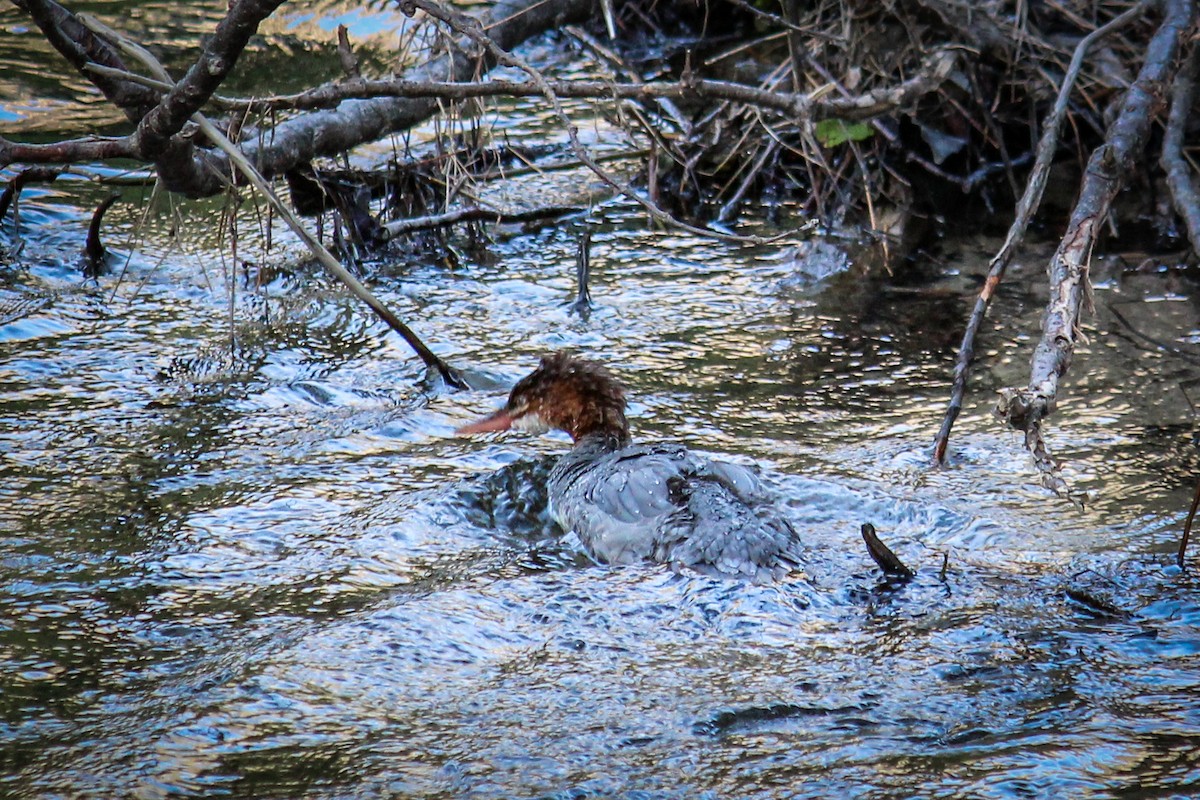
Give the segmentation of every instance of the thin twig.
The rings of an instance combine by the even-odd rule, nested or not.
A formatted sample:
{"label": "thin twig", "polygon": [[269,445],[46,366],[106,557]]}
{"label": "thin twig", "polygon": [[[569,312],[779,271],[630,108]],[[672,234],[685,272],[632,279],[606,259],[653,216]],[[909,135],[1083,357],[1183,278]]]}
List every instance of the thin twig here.
{"label": "thin twig", "polygon": [[1127,328],[1131,335],[1136,338],[1155,346],[1159,351],[1168,353],[1194,365],[1200,365],[1200,355],[1186,351],[1172,343],[1151,336],[1137,329],[1111,302],[1106,307],[1120,323]]}
{"label": "thin twig", "polygon": [[498,63],[519,69],[526,73],[551,105],[567,134],[573,151],[577,158],[604,182],[612,188],[642,206],[653,218],[666,225],[700,236],[744,243],[760,244],[773,240],[755,236],[741,236],[693,226],[677,219],[651,202],[629,184],[619,182],[593,160],[578,138],[577,129],[566,114],[557,95],[539,71],[523,59],[500,48],[482,29],[477,20],[457,13],[429,0],[402,0],[401,9],[407,11],[418,8],[485,48]]}
{"label": "thin twig", "polygon": [[509,224],[526,222],[581,213],[588,210],[582,206],[564,205],[555,205],[516,211],[503,211],[496,209],[480,207],[464,207],[438,214],[402,219],[385,224],[381,227],[389,239],[405,233],[421,230],[440,228],[463,222],[490,222],[500,224]]}
{"label": "thin twig", "polygon": [[1200,481],[1198,481],[1195,494],[1187,517],[1177,554],[1177,564],[1182,569],[1185,565],[1185,554],[1187,549],[1194,520],[1198,507],[1200,507]]}

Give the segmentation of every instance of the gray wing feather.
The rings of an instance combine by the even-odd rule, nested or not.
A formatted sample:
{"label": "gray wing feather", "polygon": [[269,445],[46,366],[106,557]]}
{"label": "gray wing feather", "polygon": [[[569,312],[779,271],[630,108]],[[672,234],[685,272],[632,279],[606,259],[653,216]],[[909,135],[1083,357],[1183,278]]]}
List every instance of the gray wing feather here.
{"label": "gray wing feather", "polygon": [[576,466],[568,454],[550,479],[572,484],[568,506],[554,511],[563,526],[576,530],[585,546],[601,561],[624,563],[646,559],[756,579],[775,577],[797,565],[800,548],[794,528],[778,513],[773,497],[749,469],[723,462],[710,462],[678,446],[634,446]]}

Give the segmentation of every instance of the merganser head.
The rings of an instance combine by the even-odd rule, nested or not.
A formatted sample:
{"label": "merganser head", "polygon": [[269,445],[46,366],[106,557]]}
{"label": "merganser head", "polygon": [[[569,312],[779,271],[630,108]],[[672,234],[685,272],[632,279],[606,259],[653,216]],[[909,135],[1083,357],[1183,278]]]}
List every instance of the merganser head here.
{"label": "merganser head", "polygon": [[597,363],[558,352],[543,357],[538,368],[515,385],[505,406],[488,416],[458,429],[456,433],[467,434],[508,430],[512,428],[540,433],[552,429],[565,430],[576,443],[585,437],[596,434],[613,437],[621,446],[629,442],[629,428],[624,414],[626,406],[624,388],[608,369]]}

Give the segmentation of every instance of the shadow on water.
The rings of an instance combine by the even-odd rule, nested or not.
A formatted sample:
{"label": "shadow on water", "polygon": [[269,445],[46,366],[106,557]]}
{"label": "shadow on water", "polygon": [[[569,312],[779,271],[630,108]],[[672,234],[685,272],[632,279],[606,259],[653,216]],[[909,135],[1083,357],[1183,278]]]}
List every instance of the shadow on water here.
{"label": "shadow on water", "polygon": [[[606,207],[593,233],[593,315],[572,315],[575,228],[495,229],[483,255],[450,272],[431,259],[387,266],[373,286],[450,361],[486,376],[491,388],[453,394],[422,389],[420,365],[367,313],[286,254],[260,284],[243,270],[232,303],[212,225],[183,225],[182,244],[152,224],[123,276],[84,281],[73,267],[89,211],[58,184],[25,198],[22,253],[0,269],[0,795],[19,797],[617,797],[1186,797],[1200,791],[1200,607],[1196,571],[1168,567],[1197,466],[1191,415],[1178,390],[1196,370],[1129,329],[1191,346],[1200,327],[1191,285],[1172,269],[1132,270],[1116,259],[1094,259],[1097,308],[1050,432],[1069,479],[1094,497],[1078,510],[1037,489],[1019,439],[990,420],[991,390],[1023,382],[1044,289],[1042,252],[1014,265],[982,335],[974,385],[943,470],[927,465],[959,331],[995,241],[946,242],[921,270],[865,282],[850,263],[805,274],[792,254],[732,247],[648,229],[635,209]],[[755,587],[647,565],[598,566],[546,514],[545,474],[568,443],[560,437],[455,438],[454,428],[494,407],[543,352],[563,347],[607,360],[630,387],[635,438],[676,441],[763,470],[809,547],[808,578]],[[868,520],[917,576],[904,584],[883,580],[857,534]],[[300,15],[265,37],[257,57],[270,64],[310,20]],[[133,228],[115,207],[110,247]],[[176,11],[146,5],[167,28]],[[207,220],[214,207],[200,203],[186,212]],[[353,10],[321,5],[317,20]],[[0,246],[16,242],[5,221]]]}

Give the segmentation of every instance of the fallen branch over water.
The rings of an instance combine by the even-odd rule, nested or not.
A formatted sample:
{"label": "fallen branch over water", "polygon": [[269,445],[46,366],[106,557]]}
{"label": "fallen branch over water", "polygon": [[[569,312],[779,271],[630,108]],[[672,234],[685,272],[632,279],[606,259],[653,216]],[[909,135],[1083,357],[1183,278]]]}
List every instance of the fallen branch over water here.
{"label": "fallen branch over water", "polygon": [[[154,162],[168,189],[195,198],[223,192],[228,178],[241,182],[227,155],[199,147],[192,139],[178,135],[194,113],[201,110],[236,63],[256,27],[280,5],[282,0],[241,0],[233,3],[196,61],[177,84],[156,76],[156,82],[173,87],[160,96],[161,89],[116,76],[130,72],[113,44],[89,31],[79,17],[52,0],[13,0],[36,21],[45,36],[76,69],[91,81],[138,126],[130,136],[102,140],[84,139],[40,145],[27,145],[0,138],[0,168],[15,163],[65,163],[119,157]],[[320,156],[333,156],[407,128],[439,111],[436,95],[343,100],[336,110],[317,111],[285,120],[260,137],[243,144],[243,151],[264,177],[271,178]],[[509,49],[552,26],[590,16],[593,0],[502,0],[479,23],[500,48]],[[467,81],[496,63],[494,58],[462,43],[413,71],[413,79],[441,82]],[[90,69],[94,63],[108,69]]]}
{"label": "fallen branch over water", "polygon": [[[208,100],[215,109],[244,114],[264,114],[273,112],[333,109],[346,100],[391,98],[402,99],[436,98],[453,101],[497,97],[544,97],[548,88],[556,97],[573,99],[731,101],[777,113],[792,121],[816,121],[833,117],[850,121],[869,119],[897,110],[936,89],[947,78],[956,63],[957,51],[947,48],[928,56],[917,75],[892,87],[852,96],[831,96],[823,89],[805,93],[771,91],[733,82],[699,78],[676,81],[626,83],[584,80],[544,80],[544,85],[532,80],[443,81],[406,79],[374,80],[360,79],[328,83],[298,93],[257,98],[237,98],[215,95]],[[123,70],[87,64],[87,73],[118,78],[161,90],[168,84]]]}
{"label": "fallen branch over water", "polygon": [[1053,109],[1043,123],[1043,131],[1036,150],[1035,164],[1028,179],[1003,245],[991,260],[984,286],[974,306],[964,333],[955,368],[950,401],[935,442],[934,461],[938,464],[944,463],[950,432],[961,411],[978,331],[993,297],[1040,204],[1058,146],[1060,130],[1068,108],[1068,103],[1088,51],[1100,40],[1136,20],[1141,16],[1149,2],[1141,2],[1083,38],[1076,47],[1069,66],[1060,86]]}
{"label": "fallen branch over water", "polygon": [[1061,242],[1049,264],[1050,294],[1044,318],[1042,336],[1034,352],[1028,385],[1022,389],[1009,389],[1003,392],[995,412],[1011,426],[1024,431],[1026,444],[1047,488],[1071,496],[1071,492],[1046,446],[1043,435],[1043,421],[1057,408],[1059,381],[1070,366],[1079,332],[1079,318],[1085,299],[1090,303],[1089,267],[1092,252],[1111,207],[1112,201],[1145,145],[1151,122],[1163,101],[1166,85],[1171,81],[1182,39],[1193,20],[1192,0],[1167,0],[1156,4],[1164,13],[1164,20],[1150,42],[1142,68],[1126,94],[1117,118],[1110,126],[1104,144],[1096,149],[1088,160],[1080,192]]}
{"label": "fallen branch over water", "polygon": [[586,212],[586,208],[579,206],[545,206],[536,208],[514,211],[477,207],[469,207],[457,209],[439,214],[397,220],[381,226],[389,238],[416,231],[447,227],[464,222],[490,222],[500,224],[511,224],[541,220]]}

